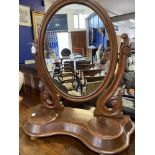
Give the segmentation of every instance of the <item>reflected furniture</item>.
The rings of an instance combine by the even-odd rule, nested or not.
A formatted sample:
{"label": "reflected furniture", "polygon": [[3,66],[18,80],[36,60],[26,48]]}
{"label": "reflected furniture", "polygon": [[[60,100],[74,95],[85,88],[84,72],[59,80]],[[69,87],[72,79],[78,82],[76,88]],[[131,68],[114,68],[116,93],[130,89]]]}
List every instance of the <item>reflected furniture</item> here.
{"label": "reflected furniture", "polygon": [[69,49],[65,48],[61,51],[62,58],[63,57],[70,57],[68,56],[72,53],[71,52]]}
{"label": "reflected furniture", "polygon": [[30,88],[39,90],[39,81],[40,79],[37,73],[37,69],[36,64],[20,64],[19,66],[19,70],[23,73],[24,77],[23,85],[26,86],[30,87]]}
{"label": "reflected furniture", "polygon": [[79,54],[83,56],[84,58],[84,48],[74,47],[72,49],[73,54]]}
{"label": "reflected furniture", "polygon": [[[86,54],[86,39],[87,41],[86,36],[86,31],[72,31],[71,34],[72,46],[72,50],[76,50],[75,51],[76,54],[76,51],[81,53],[79,54],[85,56],[86,56],[87,52]],[[79,9],[78,6],[77,9]],[[74,51],[73,52],[74,54]]]}

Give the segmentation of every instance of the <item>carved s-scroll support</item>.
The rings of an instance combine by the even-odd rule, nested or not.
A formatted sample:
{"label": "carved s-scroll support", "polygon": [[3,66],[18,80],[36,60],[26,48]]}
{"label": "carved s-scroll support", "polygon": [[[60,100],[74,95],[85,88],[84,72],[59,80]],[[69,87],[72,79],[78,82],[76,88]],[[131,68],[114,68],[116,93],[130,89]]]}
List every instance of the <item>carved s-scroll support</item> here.
{"label": "carved s-scroll support", "polygon": [[45,108],[53,109],[58,110],[62,110],[64,107],[60,99],[60,98],[59,94],[55,95],[57,94],[54,94],[51,96],[43,85],[41,87],[41,91],[40,95],[41,99],[41,102]]}
{"label": "carved s-scroll support", "polygon": [[[97,101],[96,109],[94,113],[95,116],[113,117],[119,117],[121,116],[122,108],[122,98],[120,94],[117,99],[111,99],[111,98],[116,91],[119,86],[120,82],[122,79],[124,73],[126,61],[128,55],[130,51],[130,47],[127,45],[123,45],[120,50],[120,54],[118,67],[118,71],[117,71],[115,76],[112,82],[105,92],[100,96],[99,97]],[[106,105],[107,102],[109,101],[111,100],[112,107],[113,108],[108,108]]]}

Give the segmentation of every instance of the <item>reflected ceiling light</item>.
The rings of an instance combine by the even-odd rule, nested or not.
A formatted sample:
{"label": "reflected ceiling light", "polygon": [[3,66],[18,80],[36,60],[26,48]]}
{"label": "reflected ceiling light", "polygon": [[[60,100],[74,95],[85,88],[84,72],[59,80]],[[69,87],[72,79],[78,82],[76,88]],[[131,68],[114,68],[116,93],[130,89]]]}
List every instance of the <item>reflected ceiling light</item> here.
{"label": "reflected ceiling light", "polygon": [[135,20],[131,19],[128,21],[135,23]]}

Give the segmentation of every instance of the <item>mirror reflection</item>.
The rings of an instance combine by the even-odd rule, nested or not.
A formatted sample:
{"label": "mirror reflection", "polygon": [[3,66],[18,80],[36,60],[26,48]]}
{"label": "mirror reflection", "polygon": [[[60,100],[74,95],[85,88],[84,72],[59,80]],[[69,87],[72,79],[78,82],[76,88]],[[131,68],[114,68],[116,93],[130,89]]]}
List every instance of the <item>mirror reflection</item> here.
{"label": "mirror reflection", "polygon": [[72,4],[66,6],[62,8],[53,16],[48,24],[45,37],[44,44],[44,53],[46,65],[50,75],[57,87],[62,91],[68,94],[75,96],[79,96],[88,95],[92,93],[100,86],[109,70],[111,53],[110,47],[110,43],[108,39],[108,35],[105,28],[104,24],[98,15],[91,9],[83,5],[76,4]]}

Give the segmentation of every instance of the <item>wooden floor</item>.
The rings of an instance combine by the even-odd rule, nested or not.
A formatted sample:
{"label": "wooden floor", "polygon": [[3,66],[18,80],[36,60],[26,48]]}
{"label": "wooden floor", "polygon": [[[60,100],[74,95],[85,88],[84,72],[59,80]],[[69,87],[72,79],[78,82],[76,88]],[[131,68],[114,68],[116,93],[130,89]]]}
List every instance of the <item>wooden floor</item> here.
{"label": "wooden floor", "polygon": [[[20,145],[19,149],[20,153],[20,155],[99,155],[89,149],[82,143],[78,140],[72,137],[68,136],[53,136],[44,138],[40,138],[34,141],[30,140],[29,136],[27,136],[24,132],[22,128],[22,126],[24,122],[27,118],[30,111],[32,107],[40,103],[40,99],[39,92],[31,91],[33,90],[25,88],[20,94],[23,98],[23,99],[19,104],[19,112],[20,120],[19,124],[20,130],[20,139],[19,141]],[[130,147],[118,155],[135,155],[135,136],[133,135],[132,134]]]}

